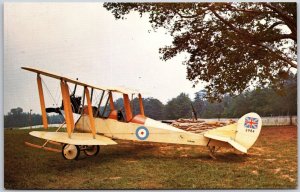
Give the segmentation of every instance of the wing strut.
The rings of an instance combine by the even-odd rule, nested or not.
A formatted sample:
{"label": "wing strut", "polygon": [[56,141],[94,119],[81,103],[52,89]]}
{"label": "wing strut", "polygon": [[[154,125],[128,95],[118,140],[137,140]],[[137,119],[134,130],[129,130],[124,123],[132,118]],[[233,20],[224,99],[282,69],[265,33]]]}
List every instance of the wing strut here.
{"label": "wing strut", "polygon": [[142,116],[145,116],[143,103],[141,94],[139,93],[138,95],[139,99],[140,113]]}
{"label": "wing strut", "polygon": [[44,97],[42,84],[40,74],[37,74],[37,82],[39,95],[40,101],[41,110],[42,114],[43,127],[46,129],[48,128],[47,113],[46,115],[45,102]]}
{"label": "wing strut", "polygon": [[97,117],[100,116],[100,109],[102,101],[105,91],[102,91],[102,94],[99,102],[97,112],[96,110],[96,115]]}
{"label": "wing strut", "polygon": [[130,101],[128,95],[129,94],[123,94],[123,98],[125,111],[126,115],[126,122],[129,122],[132,118],[132,113],[130,105]]}
{"label": "wing strut", "polygon": [[74,123],[72,111],[70,99],[69,91],[67,83],[62,80],[61,81],[61,89],[63,101],[63,103],[65,114],[65,119],[67,126],[67,130],[69,138],[71,138],[71,134],[74,127]]}
{"label": "wing strut", "polygon": [[109,95],[110,109],[111,111],[115,110],[113,99],[111,90],[110,92],[109,90]]}
{"label": "wing strut", "polygon": [[88,112],[90,123],[91,129],[93,136],[94,140],[96,136],[94,135],[96,135],[95,124],[93,116],[93,112],[92,109],[91,100],[88,88],[86,87],[84,87],[86,97],[88,106]]}
{"label": "wing strut", "polygon": [[102,112],[101,116],[103,117],[105,113],[109,100],[109,98],[108,96],[105,104],[104,109]]}

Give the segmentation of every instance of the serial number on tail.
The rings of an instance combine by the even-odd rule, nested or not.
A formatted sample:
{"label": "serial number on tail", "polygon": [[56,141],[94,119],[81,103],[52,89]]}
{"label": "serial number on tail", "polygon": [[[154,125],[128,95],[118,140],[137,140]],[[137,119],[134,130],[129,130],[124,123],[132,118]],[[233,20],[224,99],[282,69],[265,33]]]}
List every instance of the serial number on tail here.
{"label": "serial number on tail", "polygon": [[254,133],[256,131],[253,129],[246,129],[246,132],[249,132]]}

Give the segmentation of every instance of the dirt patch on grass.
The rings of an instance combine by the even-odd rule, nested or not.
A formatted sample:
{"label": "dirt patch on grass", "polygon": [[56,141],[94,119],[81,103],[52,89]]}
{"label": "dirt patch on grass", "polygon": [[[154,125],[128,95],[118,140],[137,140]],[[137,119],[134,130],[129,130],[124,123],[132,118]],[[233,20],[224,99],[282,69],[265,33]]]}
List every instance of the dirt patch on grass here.
{"label": "dirt patch on grass", "polygon": [[264,147],[252,147],[251,149],[254,151],[260,152],[261,153],[265,151],[266,150],[262,148]]}
{"label": "dirt patch on grass", "polygon": [[253,170],[251,173],[255,175],[259,175],[258,171],[257,170]]}
{"label": "dirt patch on grass", "polygon": [[150,181],[140,181],[139,184],[139,188],[142,189],[160,189],[164,186],[161,184],[156,182]]}
{"label": "dirt patch on grass", "polygon": [[126,162],[131,163],[135,163],[139,161],[135,160],[126,160]]}
{"label": "dirt patch on grass", "polygon": [[273,172],[275,174],[279,173],[281,170],[281,168],[276,168],[278,169],[274,169]]}
{"label": "dirt patch on grass", "polygon": [[117,180],[123,178],[121,177],[110,177],[107,179],[113,180]]}
{"label": "dirt patch on grass", "polygon": [[181,147],[183,146],[179,147],[178,146],[177,150],[180,151],[190,150],[192,148],[190,147]]}
{"label": "dirt patch on grass", "polygon": [[285,175],[287,174],[281,176],[283,179],[287,179],[291,181],[292,182],[294,182],[296,180],[289,175]]}
{"label": "dirt patch on grass", "polygon": [[275,139],[279,139],[276,141],[283,141],[293,139],[297,139],[297,128],[294,126],[270,126],[268,127],[263,127],[261,133],[259,137],[263,137]]}
{"label": "dirt patch on grass", "polygon": [[276,159],[265,159],[265,161],[270,161],[268,162],[276,161]]}

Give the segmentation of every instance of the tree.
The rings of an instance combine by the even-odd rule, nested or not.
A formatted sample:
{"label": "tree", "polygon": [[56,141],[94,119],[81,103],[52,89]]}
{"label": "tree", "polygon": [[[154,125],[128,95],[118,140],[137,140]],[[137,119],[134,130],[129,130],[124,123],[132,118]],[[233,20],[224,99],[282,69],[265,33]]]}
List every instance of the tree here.
{"label": "tree", "polygon": [[246,91],[238,96],[232,97],[228,95],[225,95],[220,103],[212,103],[202,97],[198,96],[201,92],[204,93],[203,91],[197,92],[194,102],[195,104],[198,100],[203,103],[200,115],[203,118],[214,118],[219,117],[234,118],[238,118],[249,112],[254,112],[258,113],[261,117],[274,116],[290,116],[297,115],[297,74],[290,73],[288,79],[284,81],[283,85],[284,85],[283,91],[280,94],[273,89],[269,87],[265,88],[258,88],[254,90],[250,91]]}
{"label": "tree", "polygon": [[204,103],[206,92],[203,90],[200,91],[195,93],[195,97],[193,103],[193,107],[194,105],[195,110],[199,117],[201,117],[202,112],[203,113],[205,106],[205,101]]}
{"label": "tree", "polygon": [[121,110],[124,106],[123,98],[119,98],[115,101],[114,102],[114,106],[117,110]]}
{"label": "tree", "polygon": [[[240,117],[247,113],[251,112],[251,111],[250,107],[254,107],[254,103],[249,102],[250,98],[248,92],[247,92],[243,94],[241,94],[238,96],[227,100],[226,106],[224,110],[224,116],[227,117],[231,118],[232,117]],[[256,106],[255,104],[255,111],[256,112],[258,112]]]}
{"label": "tree", "polygon": [[23,111],[23,109],[19,107],[15,108],[12,108],[10,111],[12,115],[16,116],[20,115]]}
{"label": "tree", "polygon": [[251,107],[252,111],[256,110],[259,113],[264,116],[268,116],[289,115],[293,115],[297,114],[297,80],[296,75],[290,74],[288,79],[284,82],[284,86],[283,90],[284,90],[282,93],[278,94],[273,90],[269,88],[262,89],[258,89],[249,93],[249,100],[252,106]]}
{"label": "tree", "polygon": [[191,116],[192,109],[191,108],[191,104],[190,106],[191,101],[187,94],[183,93],[181,93],[181,94],[167,102],[167,104],[165,107],[166,118],[169,119],[188,118],[186,117],[190,118]]}
{"label": "tree", "polygon": [[283,92],[284,99],[280,102],[286,107],[287,114],[290,115],[297,115],[297,74],[293,75],[291,74],[285,84],[285,89],[289,91],[287,91]]}
{"label": "tree", "polygon": [[187,53],[189,57],[183,62],[187,67],[187,78],[193,82],[194,86],[200,82],[206,82],[207,97],[211,100],[220,99],[223,94],[238,95],[246,89],[252,84],[258,87],[265,87],[268,85],[282,89],[284,80],[288,79],[288,74],[291,68],[297,68],[296,60],[297,40],[297,29],[296,18],[297,10],[295,2],[277,3],[268,3],[264,2],[260,3],[239,3],[234,3],[104,3],[104,7],[108,10],[112,12],[116,19],[124,19],[124,15],[128,14],[132,11],[136,11],[143,15],[149,16],[149,20],[154,30],[160,27],[167,29],[173,38],[172,45],[168,45],[158,50],[162,54],[161,59],[168,60],[181,53]]}
{"label": "tree", "polygon": [[205,103],[205,108],[202,113],[201,116],[204,118],[220,118],[224,116],[223,114],[224,110],[224,106],[223,102],[215,102],[211,103],[207,101],[205,101],[206,105]]}
{"label": "tree", "polygon": [[[8,115],[4,115],[4,126],[5,128],[14,127],[21,127],[33,125],[41,125],[42,123],[42,118],[40,114],[34,114],[36,113],[31,114],[31,121],[29,118],[29,112],[25,113],[22,108],[18,107],[10,110],[11,111],[6,114]],[[49,125],[50,124],[55,124],[62,123],[64,120],[63,116],[55,114],[56,115],[49,115],[47,116]]]}
{"label": "tree", "polygon": [[[151,97],[149,98],[144,98],[142,99],[144,108],[144,111],[146,116],[154,119],[160,120],[164,119],[164,105],[157,99]],[[131,102],[131,107],[133,115],[141,114],[140,113],[139,98],[134,98]],[[120,110],[124,107],[123,100],[122,98],[118,98],[114,103],[115,108],[119,110]]]}
{"label": "tree", "polygon": [[145,112],[145,115],[149,117],[157,120],[161,120],[165,119],[164,110],[164,105],[157,99],[153,98],[149,97],[151,98],[147,98],[143,99],[144,108]]}

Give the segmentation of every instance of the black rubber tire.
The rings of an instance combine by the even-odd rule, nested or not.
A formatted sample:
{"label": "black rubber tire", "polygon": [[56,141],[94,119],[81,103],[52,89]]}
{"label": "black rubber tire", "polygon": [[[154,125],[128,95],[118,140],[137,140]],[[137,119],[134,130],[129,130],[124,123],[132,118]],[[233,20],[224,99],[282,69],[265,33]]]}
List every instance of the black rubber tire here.
{"label": "black rubber tire", "polygon": [[[71,160],[75,160],[79,157],[80,153],[80,150],[78,146],[76,145],[64,144],[62,148],[62,157],[63,155],[64,159]],[[72,153],[71,157],[68,158],[66,155],[67,155],[65,152],[66,147],[67,147],[69,146],[73,146],[71,147],[75,146],[75,151],[74,149],[75,154],[73,155]]]}
{"label": "black rubber tire", "polygon": [[97,156],[100,150],[100,146],[98,145],[93,145],[93,149],[91,150],[87,150],[89,149],[84,150],[85,155],[90,157],[91,156]]}

